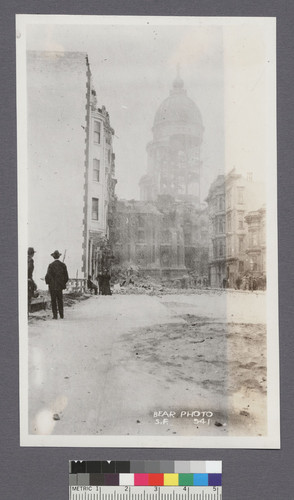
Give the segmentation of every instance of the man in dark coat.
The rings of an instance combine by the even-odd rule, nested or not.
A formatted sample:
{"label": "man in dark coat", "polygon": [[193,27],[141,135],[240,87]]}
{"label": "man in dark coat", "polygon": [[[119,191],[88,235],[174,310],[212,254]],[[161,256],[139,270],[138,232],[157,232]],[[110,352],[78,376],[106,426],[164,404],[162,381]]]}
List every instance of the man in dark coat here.
{"label": "man in dark coat", "polygon": [[35,252],[34,248],[29,246],[28,251],[28,314],[30,311],[31,305],[31,300],[34,296],[35,292],[36,294],[37,287],[33,279],[34,263],[34,259],[33,259]]}
{"label": "man in dark coat", "polygon": [[96,279],[97,279],[99,288],[99,295],[102,295],[103,287],[103,283],[104,281],[103,276],[101,272],[99,272]]}
{"label": "man in dark coat", "polygon": [[102,276],[103,277],[102,286],[102,295],[112,295],[111,289],[110,286],[110,281],[111,277],[110,272],[106,269],[104,269]]}
{"label": "man in dark coat", "polygon": [[57,307],[61,319],[65,318],[64,317],[63,300],[62,290],[66,288],[66,284],[69,278],[66,265],[62,262],[60,262],[59,258],[61,255],[57,249],[50,255],[55,259],[48,267],[47,273],[45,277],[45,282],[49,285],[49,289],[51,297],[51,303],[52,307],[53,319],[57,319]]}

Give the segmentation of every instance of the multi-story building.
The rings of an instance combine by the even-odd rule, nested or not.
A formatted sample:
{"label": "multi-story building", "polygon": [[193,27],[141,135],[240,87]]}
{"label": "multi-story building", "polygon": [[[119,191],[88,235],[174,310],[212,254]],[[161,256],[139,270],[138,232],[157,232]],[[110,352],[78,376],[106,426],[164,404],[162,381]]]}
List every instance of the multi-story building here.
{"label": "multi-story building", "polygon": [[141,200],[147,201],[156,200],[159,195],[170,195],[177,201],[186,201],[200,208],[200,169],[201,165],[200,154],[204,128],[200,111],[194,101],[187,96],[183,81],[178,74],[174,82],[170,94],[161,104],[156,112],[152,129],[153,139],[147,146],[147,174],[140,180]]}
{"label": "multi-story building", "polygon": [[219,175],[210,187],[209,193],[206,199],[208,206],[208,222],[209,242],[208,255],[209,265],[208,272],[210,285],[214,287],[219,287],[223,286],[226,275],[226,215],[225,192],[225,179],[223,175]]}
{"label": "multi-story building", "polygon": [[264,194],[263,186],[259,183],[253,182],[251,174],[248,174],[246,179],[239,174],[234,169],[226,176],[220,175],[212,184],[207,197],[210,225],[209,272],[210,282],[211,286],[219,287],[224,286],[234,287],[236,283],[236,279],[245,273],[250,270],[247,250],[248,246],[248,230],[245,218],[248,212],[260,207],[264,199]]}
{"label": "multi-story building", "polygon": [[86,53],[65,52],[27,51],[27,109],[28,123],[27,159],[28,171],[28,246],[33,246],[36,250],[34,278],[41,289],[44,282],[41,278],[45,276],[51,253],[57,248],[62,253],[62,257],[67,265],[71,278],[83,278],[97,270],[99,263],[98,239],[105,248],[109,231],[108,220],[111,216],[114,197],[114,155],[112,149],[112,141],[113,131],[110,125],[108,113],[104,107],[98,108],[88,60]]}
{"label": "multi-story building", "polygon": [[113,212],[115,208],[115,187],[116,183],[115,174],[115,155],[113,151],[112,142],[114,131],[110,124],[109,115],[105,107],[98,108],[97,103],[96,92],[92,86],[91,95],[90,120],[89,127],[89,142],[88,153],[89,157],[85,188],[87,198],[85,223],[84,228],[84,233],[86,240],[86,266],[88,274],[96,277],[99,271],[104,267],[109,268],[111,263],[109,259],[111,255],[109,244],[109,223],[113,216]]}
{"label": "multi-story building", "polygon": [[137,265],[142,272],[158,276],[174,278],[193,271],[202,276],[207,276],[208,250],[207,217],[206,210],[198,210],[192,205],[176,202],[171,196],[160,196],[156,202],[132,201],[119,200],[117,204],[117,215],[114,230],[116,237],[113,248],[116,264],[120,263],[122,266]]}
{"label": "multi-story building", "polygon": [[117,215],[113,229],[115,237],[114,241],[114,250],[115,262],[123,267],[135,264],[145,269],[149,268],[150,272],[159,266],[160,255],[157,242],[159,242],[162,223],[161,224],[162,215],[155,205],[149,202],[119,200],[117,203]]}
{"label": "multi-story building", "polygon": [[139,266],[144,271],[162,276],[175,277],[191,271],[201,275],[207,275],[208,248],[207,225],[207,212],[200,208],[200,150],[203,133],[202,117],[196,104],[187,96],[183,81],[178,75],[174,82],[170,94],[159,107],[155,115],[152,131],[153,139],[147,146],[147,173],[140,181],[140,191],[141,201],[122,201],[117,204],[117,223],[114,229],[115,251],[116,262],[124,264],[128,262]]}
{"label": "multi-story building", "polygon": [[248,242],[246,252],[249,269],[253,276],[258,278],[266,276],[266,210],[264,205],[259,210],[251,211],[245,216],[245,220],[248,227]]}

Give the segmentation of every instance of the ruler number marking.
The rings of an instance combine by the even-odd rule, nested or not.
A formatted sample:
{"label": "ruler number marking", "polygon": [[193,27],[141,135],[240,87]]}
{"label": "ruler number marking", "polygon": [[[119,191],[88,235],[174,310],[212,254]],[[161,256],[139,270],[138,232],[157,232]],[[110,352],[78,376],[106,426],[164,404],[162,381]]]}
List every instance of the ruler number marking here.
{"label": "ruler number marking", "polygon": [[222,500],[222,492],[221,487],[206,487],[205,488],[199,486],[193,487],[165,487],[161,488],[158,486],[147,487],[125,486],[118,487],[118,491],[115,487],[110,487],[106,486],[102,487],[98,485],[95,487],[96,491],[87,491],[79,492],[75,491],[70,488],[70,500]]}

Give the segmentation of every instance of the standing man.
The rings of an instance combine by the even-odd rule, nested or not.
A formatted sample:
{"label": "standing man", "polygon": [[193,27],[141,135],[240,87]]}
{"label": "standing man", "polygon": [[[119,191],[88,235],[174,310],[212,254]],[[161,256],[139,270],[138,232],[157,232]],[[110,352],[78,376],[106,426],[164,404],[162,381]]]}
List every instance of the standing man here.
{"label": "standing man", "polygon": [[45,277],[46,284],[48,284],[51,297],[51,303],[52,307],[53,319],[57,319],[57,308],[61,319],[64,319],[63,300],[62,290],[66,288],[66,284],[69,278],[66,265],[58,259],[61,255],[59,251],[55,250],[51,255],[55,259],[48,267],[47,273]]}
{"label": "standing man", "polygon": [[102,277],[103,275],[102,293],[102,295],[112,295],[111,289],[110,286],[110,282],[111,276],[109,271],[105,268]]}
{"label": "standing man", "polygon": [[34,259],[33,259],[35,251],[33,247],[29,247],[28,250],[28,315],[30,311],[31,300],[37,288],[37,287],[33,279],[34,263]]}
{"label": "standing man", "polygon": [[103,276],[101,271],[100,271],[97,276],[96,280],[98,281],[99,291],[99,295],[102,295],[103,287],[103,283],[104,281]]}

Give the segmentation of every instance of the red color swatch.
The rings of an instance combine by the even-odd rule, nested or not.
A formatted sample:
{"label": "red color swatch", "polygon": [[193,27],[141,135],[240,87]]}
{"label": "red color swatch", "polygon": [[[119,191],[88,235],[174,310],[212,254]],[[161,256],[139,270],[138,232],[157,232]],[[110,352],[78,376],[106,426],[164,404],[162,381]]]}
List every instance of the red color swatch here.
{"label": "red color swatch", "polygon": [[156,473],[149,473],[148,476],[148,485],[151,486],[163,486],[164,484],[164,474]]}

